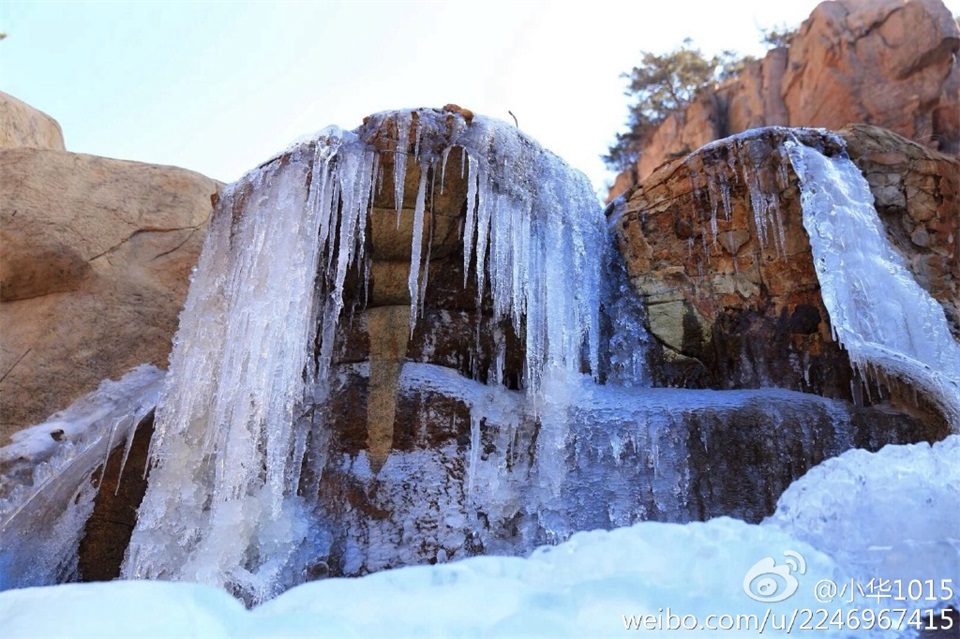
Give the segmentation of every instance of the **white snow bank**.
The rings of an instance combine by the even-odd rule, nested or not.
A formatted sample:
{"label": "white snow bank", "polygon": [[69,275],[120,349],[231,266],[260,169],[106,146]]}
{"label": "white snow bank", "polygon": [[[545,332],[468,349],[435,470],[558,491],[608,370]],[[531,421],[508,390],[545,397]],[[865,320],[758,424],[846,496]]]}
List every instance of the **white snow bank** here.
{"label": "white snow bank", "polygon": [[[931,582],[935,598],[960,606],[960,507],[960,435],[953,435],[938,443],[888,446],[875,453],[854,449],[820,464],[790,486],[779,499],[776,513],[763,522],[776,526],[827,553],[860,583],[868,583],[872,579],[888,580],[897,594],[897,581],[907,589],[910,582]],[[930,607],[930,588],[918,587],[921,597],[908,596],[900,603],[918,607]],[[941,580],[949,580],[949,589],[941,588]]]}
{"label": "white snow bank", "polygon": [[34,637],[48,639],[70,638],[125,639],[148,637],[152,639],[185,639],[242,636],[240,624],[247,612],[238,601],[220,589],[199,584],[150,581],[117,581],[83,584],[71,584],[6,591],[0,594],[0,634],[5,638]]}
{"label": "white snow bank", "polygon": [[[652,615],[641,622],[663,633],[671,621],[700,627],[696,632],[669,631],[669,637],[735,636],[730,630],[708,631],[707,625],[752,624],[752,635],[770,609],[764,636],[785,636],[772,627],[790,619],[794,609],[838,608],[816,601],[814,585],[824,579],[841,584],[844,577],[828,557],[773,526],[750,525],[727,517],[706,522],[681,525],[649,522],[609,532],[580,533],[561,545],[539,549],[530,558],[478,557],[450,564],[403,568],[356,579],[332,579],[303,584],[248,612],[223,591],[197,584],[154,582],[115,582],[22,589],[0,593],[0,611],[4,637],[265,637],[548,636],[552,637],[619,636],[629,633],[625,626],[639,615]],[[805,572],[795,572],[797,592],[781,603],[765,603],[750,598],[743,589],[746,574],[768,556],[784,573],[787,550],[800,554],[805,561]]]}

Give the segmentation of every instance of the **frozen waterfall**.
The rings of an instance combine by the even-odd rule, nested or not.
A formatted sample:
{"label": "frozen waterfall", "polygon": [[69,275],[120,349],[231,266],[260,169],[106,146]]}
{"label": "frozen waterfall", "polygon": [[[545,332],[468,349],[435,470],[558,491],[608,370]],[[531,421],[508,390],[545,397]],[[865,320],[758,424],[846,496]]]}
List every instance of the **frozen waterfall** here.
{"label": "frozen waterfall", "polygon": [[869,365],[913,382],[928,392],[945,412],[953,430],[960,433],[960,347],[951,335],[943,309],[916,281],[888,239],[875,209],[869,186],[858,168],[847,157],[829,157],[810,147],[789,140],[785,146],[794,168],[800,179],[804,226],[809,234],[817,274],[834,333],[850,354],[853,364],[865,372]]}
{"label": "frozen waterfall", "polygon": [[[142,369],[120,385],[122,404],[99,403],[96,448],[79,460],[54,458],[37,473],[34,493],[22,488],[0,507],[0,574],[18,586],[60,581],[75,568],[74,550],[96,490],[84,481],[111,445],[122,439],[157,405],[148,486],[124,561],[122,577],[214,584],[254,606],[304,581],[484,555],[527,555],[543,544],[567,544],[503,563],[534,566],[545,557],[573,557],[582,540],[652,535],[645,554],[654,565],[661,549],[690,558],[682,539],[705,544],[719,566],[729,564],[703,535],[753,535],[730,572],[740,580],[769,540],[805,541],[827,575],[838,565],[861,576],[888,544],[923,549],[922,579],[953,547],[954,517],[901,528],[878,498],[893,481],[890,463],[924,464],[914,483],[939,502],[955,493],[956,474],[943,471],[957,444],[828,459],[856,447],[877,449],[885,442],[943,437],[914,431],[907,417],[785,388],[655,388],[648,364],[663,345],[646,330],[646,306],[609,234],[591,184],[513,126],[457,111],[421,109],[373,115],[353,133],[332,127],[294,145],[225,189],[216,208],[175,339],[169,375]],[[919,287],[885,238],[866,184],[850,161],[789,140],[783,148],[799,177],[804,221],[833,331],[863,373],[874,367],[918,385],[943,406],[954,430],[960,428],[960,354],[937,303]],[[746,134],[731,141],[731,163],[691,174],[706,250],[735,212],[749,210],[751,239],[778,259],[789,260],[784,229],[799,231],[790,166],[747,149]],[[31,504],[50,498],[69,502],[38,567],[10,559],[7,539],[49,524],[25,519]],[[848,483],[869,492],[859,515],[832,493]],[[730,520],[675,526],[724,514],[755,522],[771,514],[781,494],[779,512],[760,527]],[[612,553],[588,557],[621,569],[631,558]],[[882,570],[913,577],[894,557]],[[390,261],[390,295],[384,295],[383,261]],[[632,529],[574,536],[578,531],[622,528],[646,521]],[[68,478],[63,490],[49,490],[47,478]],[[902,502],[916,508],[920,498],[903,489]],[[390,258],[378,254],[385,233],[390,238]],[[845,528],[818,518],[829,509]],[[67,411],[64,425],[87,419]],[[881,520],[889,536],[863,522]],[[37,440],[49,445],[51,421]],[[826,139],[807,130],[804,144]],[[422,574],[459,574],[455,567]],[[867,531],[867,542],[845,542]]]}
{"label": "frozen waterfall", "polygon": [[[421,310],[427,253],[421,251],[430,202],[443,189],[445,172],[460,171],[468,183],[465,225],[462,229],[465,278],[472,269],[480,297],[489,290],[495,317],[508,319],[525,343],[524,384],[546,425],[542,458],[561,446],[563,420],[563,399],[540,402],[542,383],[555,385],[578,380],[582,370],[598,371],[600,271],[605,244],[602,214],[587,180],[511,126],[478,116],[469,121],[449,113],[422,110],[373,115],[356,134],[331,127],[228,186],[210,227],[177,334],[167,383],[157,412],[150,483],[124,565],[124,577],[178,579],[222,585],[252,602],[267,599],[301,578],[292,573],[295,554],[308,535],[303,501],[297,494],[307,434],[293,427],[299,412],[325,399],[336,332],[345,307],[344,286],[352,269],[366,279],[365,234],[372,203],[382,183],[380,154],[371,139],[392,127],[397,135],[393,179],[399,216],[407,166],[414,163],[421,169],[414,213],[409,282],[412,332]],[[461,166],[446,166],[452,148],[463,149]]]}

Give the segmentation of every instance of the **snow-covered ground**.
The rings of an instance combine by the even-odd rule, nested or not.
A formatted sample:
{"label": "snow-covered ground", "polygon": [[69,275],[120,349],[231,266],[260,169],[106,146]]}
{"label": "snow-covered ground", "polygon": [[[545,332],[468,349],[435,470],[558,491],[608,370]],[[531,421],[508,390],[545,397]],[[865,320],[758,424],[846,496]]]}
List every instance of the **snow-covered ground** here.
{"label": "snow-covered ground", "polygon": [[776,514],[759,526],[725,518],[682,525],[646,522],[615,530],[578,533],[561,545],[540,548],[528,558],[478,557],[440,565],[402,568],[353,579],[330,579],[303,584],[249,611],[227,593],[211,586],[153,581],[121,581],[19,589],[0,593],[0,635],[11,638],[200,637],[589,637],[622,636],[637,632],[656,637],[712,637],[782,636],[815,632],[817,636],[909,636],[919,629],[941,623],[941,609],[960,604],[960,512],[955,507],[960,491],[960,435],[934,445],[889,446],[874,454],[853,450],[823,464],[796,482],[781,498]]}

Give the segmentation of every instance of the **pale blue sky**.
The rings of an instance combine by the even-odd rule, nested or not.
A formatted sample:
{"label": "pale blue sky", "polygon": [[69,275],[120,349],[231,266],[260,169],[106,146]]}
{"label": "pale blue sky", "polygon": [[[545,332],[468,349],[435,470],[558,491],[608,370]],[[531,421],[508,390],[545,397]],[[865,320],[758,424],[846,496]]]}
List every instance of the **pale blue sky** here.
{"label": "pale blue sky", "polygon": [[[520,127],[589,176],[598,189],[610,177],[599,158],[625,121],[627,103],[620,74],[636,63],[642,50],[667,51],[689,36],[709,54],[728,48],[759,55],[758,27],[799,24],[817,4],[816,0],[746,0],[722,2],[711,0],[544,2],[515,0],[511,2],[306,1],[270,2],[198,1],[84,2],[0,0],[0,29],[9,35],[0,45],[0,88],[55,117],[62,125],[68,151],[181,166],[230,182],[298,137],[332,124],[354,129],[366,114],[389,109],[453,103],[509,121],[508,109],[518,116]],[[960,13],[960,0],[948,0],[948,7]]]}

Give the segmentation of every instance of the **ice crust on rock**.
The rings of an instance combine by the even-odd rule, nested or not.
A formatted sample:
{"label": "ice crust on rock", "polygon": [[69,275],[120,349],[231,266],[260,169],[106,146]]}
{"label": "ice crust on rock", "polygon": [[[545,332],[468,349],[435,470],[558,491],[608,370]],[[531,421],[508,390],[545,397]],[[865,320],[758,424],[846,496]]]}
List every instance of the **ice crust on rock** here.
{"label": "ice crust on rock", "polygon": [[125,460],[137,428],[154,411],[164,377],[163,372],[149,364],[134,369],[117,381],[104,380],[97,390],[79,399],[68,408],[53,415],[45,422],[15,433],[11,444],[0,449],[0,466],[3,470],[0,498],[0,590],[50,584],[76,578],[78,545],[93,506],[96,489],[90,478],[99,465],[105,466],[107,457],[115,445],[125,443]]}

